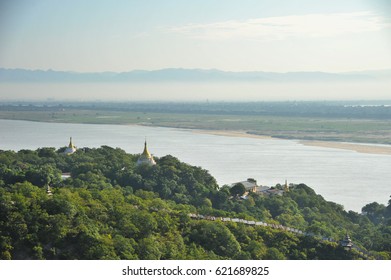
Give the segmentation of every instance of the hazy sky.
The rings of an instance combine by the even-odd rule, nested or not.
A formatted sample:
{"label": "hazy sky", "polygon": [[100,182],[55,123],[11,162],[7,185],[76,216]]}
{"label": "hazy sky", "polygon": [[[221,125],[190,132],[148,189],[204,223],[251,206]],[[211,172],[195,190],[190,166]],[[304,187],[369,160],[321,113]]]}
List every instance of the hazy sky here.
{"label": "hazy sky", "polygon": [[[0,0],[0,68],[48,69],[79,72],[128,71],[137,69],[152,70],[167,68],[189,68],[218,69],[228,71],[272,71],[276,72],[307,71],[341,72],[375,69],[391,69],[391,1],[387,0],[198,0],[191,1],[179,0],[66,0]],[[264,85],[250,86],[199,85],[192,88],[189,84],[163,87],[124,85],[111,87],[66,85],[0,85],[0,98],[67,98],[106,99],[110,98],[129,99],[160,99],[168,97],[175,99],[199,98],[216,99],[324,99],[337,98],[390,99],[391,83],[378,84],[374,83],[363,86],[355,84],[333,85]]]}
{"label": "hazy sky", "polygon": [[10,68],[49,69],[85,72],[114,71],[127,71],[136,69],[189,68],[218,69],[232,71],[254,70],[283,72],[290,71],[322,71],[337,72],[358,70],[391,68],[391,1],[385,0],[250,0],[198,0],[194,1],[172,0],[118,0],[114,1],[90,0],[0,0],[0,67]]}

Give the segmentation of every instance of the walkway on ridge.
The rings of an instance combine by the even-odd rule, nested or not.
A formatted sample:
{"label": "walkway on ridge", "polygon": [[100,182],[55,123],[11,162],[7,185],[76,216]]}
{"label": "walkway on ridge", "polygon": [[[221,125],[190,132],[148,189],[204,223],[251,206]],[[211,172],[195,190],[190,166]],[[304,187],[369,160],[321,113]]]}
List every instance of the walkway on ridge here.
{"label": "walkway on ridge", "polygon": [[[243,219],[238,218],[220,217],[210,216],[198,214],[190,213],[189,217],[193,219],[206,220],[215,221],[230,222],[241,223],[249,225],[258,226],[270,227],[275,229],[279,229],[297,234],[315,238],[319,242],[326,242],[324,241],[333,242],[339,244],[340,242],[328,237],[321,236],[310,232],[305,232],[301,230],[291,227],[281,225],[277,224],[273,224],[260,221],[251,221]],[[368,259],[371,257],[377,259],[374,255],[366,250],[362,249],[357,246],[353,244],[352,248],[358,251],[363,258]]]}

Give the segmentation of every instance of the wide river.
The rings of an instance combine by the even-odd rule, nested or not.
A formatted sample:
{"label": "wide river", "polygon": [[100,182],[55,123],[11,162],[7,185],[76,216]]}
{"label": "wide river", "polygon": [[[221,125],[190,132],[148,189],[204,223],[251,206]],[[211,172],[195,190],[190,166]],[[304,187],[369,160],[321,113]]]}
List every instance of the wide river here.
{"label": "wide river", "polygon": [[122,148],[127,152],[136,154],[142,152],[145,137],[147,137],[149,151],[158,157],[170,154],[189,164],[199,166],[208,170],[217,180],[220,185],[233,183],[255,177],[259,184],[272,186],[278,183],[305,183],[326,199],[343,205],[345,209],[360,212],[362,207],[368,203],[376,201],[387,205],[391,192],[391,155],[368,154],[347,150],[302,145],[298,141],[225,136],[197,133],[191,130],[155,127],[114,125],[67,124],[4,120],[0,120],[0,149],[5,150],[35,149],[41,147],[54,147],[59,148],[67,145],[71,135],[75,146],[80,147],[99,147],[103,145]]}

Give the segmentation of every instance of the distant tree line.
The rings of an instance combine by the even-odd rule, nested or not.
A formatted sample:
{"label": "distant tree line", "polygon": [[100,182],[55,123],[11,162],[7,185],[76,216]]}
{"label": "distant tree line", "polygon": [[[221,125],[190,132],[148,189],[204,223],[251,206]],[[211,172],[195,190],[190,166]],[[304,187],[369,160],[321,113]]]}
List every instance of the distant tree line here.
{"label": "distant tree line", "polygon": [[144,112],[155,113],[173,113],[196,114],[235,115],[285,116],[302,117],[337,118],[376,119],[391,119],[391,107],[389,102],[379,101],[297,101],[271,102],[207,102],[127,102],[123,103],[109,102],[90,102],[86,103],[78,102],[67,102],[59,104],[54,102],[24,103],[26,102],[12,103],[4,103],[0,104],[0,110],[11,111],[36,111],[60,109],[74,109],[97,110]]}

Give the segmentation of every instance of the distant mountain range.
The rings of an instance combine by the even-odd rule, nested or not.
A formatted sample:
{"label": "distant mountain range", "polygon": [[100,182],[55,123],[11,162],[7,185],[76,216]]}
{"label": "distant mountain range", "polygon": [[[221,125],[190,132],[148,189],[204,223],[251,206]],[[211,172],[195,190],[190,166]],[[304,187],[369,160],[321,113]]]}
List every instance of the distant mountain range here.
{"label": "distant mountain range", "polygon": [[0,82],[11,82],[9,83],[22,82],[45,83],[50,82],[73,83],[95,83],[99,82],[110,83],[139,82],[308,82],[331,81],[364,81],[391,80],[391,70],[381,70],[354,72],[337,73],[317,72],[289,72],[285,73],[254,71],[252,72],[231,72],[212,69],[211,70],[193,69],[171,68],[150,71],[142,70],[137,70],[126,72],[102,72],[88,73],[72,72],[48,70],[47,71],[41,70],[11,69],[0,68]]}

